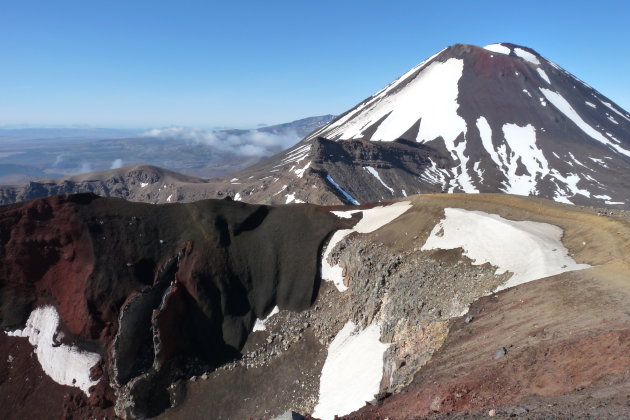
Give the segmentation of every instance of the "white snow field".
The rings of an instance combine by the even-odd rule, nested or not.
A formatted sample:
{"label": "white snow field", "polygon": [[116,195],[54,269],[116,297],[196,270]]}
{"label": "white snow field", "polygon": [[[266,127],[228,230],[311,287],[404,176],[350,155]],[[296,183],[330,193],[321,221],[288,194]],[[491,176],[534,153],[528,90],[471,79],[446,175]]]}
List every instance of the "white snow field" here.
{"label": "white snow field", "polygon": [[566,99],[556,92],[543,88],[539,88],[543,94],[549,101],[578,127],[585,133],[594,139],[610,147],[619,153],[630,157],[630,151],[623,148],[612,142],[599,132],[583,120],[581,116],[576,112]]}
{"label": "white snow field", "polygon": [[465,254],[476,265],[487,263],[497,267],[496,274],[508,272],[513,273],[506,283],[498,287],[497,291],[535,280],[564,272],[589,268],[590,265],[577,263],[568,255],[568,251],[561,241],[563,232],[561,228],[551,224],[528,221],[515,221],[504,218],[496,214],[453,208],[445,208],[445,216],[433,229],[421,250],[446,249],[462,248]]}
{"label": "white snow field", "polygon": [[[396,92],[387,89],[389,96],[376,95],[353,112],[349,118],[343,118],[326,127],[326,137],[335,140],[345,140],[363,137],[362,133],[364,129],[385,117],[370,139],[381,141],[394,141],[418,120],[422,119],[417,139],[422,142],[433,140],[442,136],[447,144],[452,144],[459,134],[466,131],[466,123],[457,113],[458,83],[463,71],[463,60],[452,58],[444,62],[432,62],[416,74],[406,87]],[[407,73],[396,81],[401,82],[414,75]]]}
{"label": "white snow field", "polygon": [[381,183],[384,187],[390,191],[393,196],[394,194],[394,190],[383,181],[378,173],[375,168],[374,168],[370,166],[365,166],[364,168]]}
{"label": "white snow field", "polygon": [[383,355],[390,344],[380,342],[380,327],[377,322],[358,332],[358,327],[352,321],[348,321],[335,337],[328,348],[328,354],[323,367],[320,379],[319,399],[312,416],[326,420],[333,420],[335,416],[348,414],[364,406],[366,401],[371,401],[378,392],[383,373]]}
{"label": "white snow field", "polygon": [[483,48],[492,52],[500,53],[502,54],[509,55],[511,51],[512,50],[508,47],[504,46],[500,44],[491,44],[483,47]]}
{"label": "white snow field", "polygon": [[519,48],[514,48],[514,53],[521,58],[535,65],[540,65],[540,62],[537,57],[533,54],[523,49]]}
{"label": "white snow field", "polygon": [[332,213],[341,218],[349,218],[355,213],[361,212],[364,216],[353,228],[339,230],[334,233],[330,239],[325,249],[322,257],[321,272],[322,279],[326,281],[332,281],[340,292],[344,292],[347,288],[344,283],[343,270],[339,264],[332,265],[328,262],[328,258],[331,252],[340,241],[352,232],[365,233],[370,233],[389,223],[404,213],[412,207],[411,201],[402,201],[385,206],[375,207],[371,209],[364,210],[332,211]]}
{"label": "white snow field", "polygon": [[39,362],[45,373],[56,382],[62,385],[77,387],[89,395],[89,388],[98,383],[98,380],[94,381],[90,379],[90,370],[100,359],[100,355],[83,351],[76,347],[63,344],[57,345],[52,341],[59,325],[59,316],[54,306],[43,306],[32,311],[23,330],[8,331],[6,335],[17,337],[27,337],[33,346]]}

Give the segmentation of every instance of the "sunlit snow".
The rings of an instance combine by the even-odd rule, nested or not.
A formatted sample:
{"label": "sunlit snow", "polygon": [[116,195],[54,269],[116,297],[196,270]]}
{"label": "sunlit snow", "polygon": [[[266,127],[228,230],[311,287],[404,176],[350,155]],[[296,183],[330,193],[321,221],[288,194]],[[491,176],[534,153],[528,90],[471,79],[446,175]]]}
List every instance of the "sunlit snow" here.
{"label": "sunlit snow", "polygon": [[321,264],[321,276],[323,280],[332,281],[340,292],[347,290],[344,281],[343,270],[339,264],[332,265],[328,262],[328,258],[335,247],[340,241],[352,232],[362,233],[363,234],[372,232],[389,223],[410,209],[413,205],[408,201],[404,201],[394,203],[390,205],[376,207],[364,210],[332,211],[332,213],[341,218],[350,218],[354,213],[362,212],[362,218],[353,228],[340,230],[334,232],[324,250]]}
{"label": "sunlit snow", "polygon": [[59,323],[59,316],[54,306],[43,306],[32,311],[23,330],[8,331],[6,335],[17,337],[27,337],[33,346],[39,362],[43,370],[51,379],[60,384],[79,388],[89,396],[89,388],[99,382],[90,379],[90,370],[100,359],[100,354],[83,351],[74,346],[55,343],[54,339]]}
{"label": "sunlit snow", "polygon": [[483,47],[485,49],[490,51],[507,55],[509,55],[511,51],[511,49],[507,47],[500,44],[491,44]]}
{"label": "sunlit snow", "polygon": [[393,196],[394,194],[394,190],[390,187],[383,181],[378,173],[373,167],[369,166],[365,166],[364,169],[365,169],[372,175],[386,188],[390,191]]}
{"label": "sunlit snow", "polygon": [[578,264],[568,255],[568,251],[561,241],[563,232],[561,228],[551,224],[528,221],[515,221],[504,218],[496,214],[453,208],[444,208],[445,216],[433,229],[422,250],[463,248],[464,254],[476,265],[487,263],[497,267],[496,275],[511,271],[512,275],[505,284],[501,285],[497,290],[503,289],[564,272],[589,268],[588,264]]}
{"label": "sunlit snow", "polygon": [[544,70],[540,68],[538,68],[536,69],[540,76],[549,84],[551,84],[550,80],[548,76]]}
{"label": "sunlit snow", "polygon": [[514,48],[514,53],[518,56],[535,65],[540,65],[540,62],[537,57],[533,54],[523,49],[519,48]]}
{"label": "sunlit snow", "polygon": [[546,98],[559,110],[580,128],[581,130],[592,138],[612,148],[619,153],[630,156],[630,151],[627,150],[618,145],[613,143],[598,131],[585,122],[575,110],[571,106],[567,100],[558,93],[548,89],[540,88],[541,91]]}
{"label": "sunlit snow", "polygon": [[378,323],[373,323],[361,331],[352,321],[348,321],[335,337],[329,346],[320,379],[319,399],[313,413],[314,417],[324,420],[333,420],[336,415],[346,415],[364,406],[367,401],[371,401],[379,391],[382,378],[384,365],[383,356],[390,344],[380,342],[380,327]]}
{"label": "sunlit snow", "polygon": [[253,331],[265,331],[266,329],[266,322],[272,317],[276,314],[280,312],[278,306],[275,306],[269,314],[263,319],[257,319],[253,327]]}

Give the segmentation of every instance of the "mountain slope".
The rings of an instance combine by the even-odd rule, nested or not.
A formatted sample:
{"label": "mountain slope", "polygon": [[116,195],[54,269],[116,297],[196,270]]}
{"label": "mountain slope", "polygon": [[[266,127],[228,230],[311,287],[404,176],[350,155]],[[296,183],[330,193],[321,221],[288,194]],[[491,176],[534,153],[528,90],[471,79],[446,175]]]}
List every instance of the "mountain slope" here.
{"label": "mountain slope", "polygon": [[[313,133],[293,148],[240,174],[239,179],[254,175],[257,179],[280,178],[279,185],[270,189],[271,194],[290,200],[290,193],[296,199],[311,202],[334,202],[330,194],[343,202],[370,202],[417,193],[436,192],[500,192],[541,197],[567,203],[628,208],[630,204],[630,179],[626,176],[630,165],[630,115],[595,90],[531,49],[510,44],[496,44],[484,48],[458,44],[441,51],[417,66],[377,93]],[[241,195],[250,194],[253,201],[261,200],[261,183],[251,181]]]}
{"label": "mountain slope", "polygon": [[[152,205],[85,194],[45,198],[0,208],[0,355],[7,362],[0,365],[0,412],[4,418],[54,417],[75,418],[113,416],[142,419],[163,413],[164,418],[270,418],[292,408],[326,420],[362,409],[357,418],[421,416],[428,413],[485,410],[498,404],[516,404],[528,397],[558,398],[598,384],[612,393],[615,383],[628,385],[627,368],[630,333],[627,311],[630,223],[628,212],[610,209],[608,214],[538,199],[499,194],[421,195],[383,204],[326,208],[312,205],[261,206],[216,199],[184,204]],[[492,358],[501,347],[508,349],[504,358]],[[499,383],[487,380],[489,374],[502,379]],[[464,321],[467,310],[474,320]]]}
{"label": "mountain slope", "polygon": [[[101,189],[98,193],[157,203],[227,197],[249,202],[275,204],[297,202],[328,204],[376,202],[419,193],[505,193],[541,197],[565,203],[630,209],[630,115],[595,90],[531,49],[510,44],[494,44],[484,48],[458,44],[441,51],[418,65],[383,89],[305,138],[295,146],[237,173],[209,180],[178,184],[176,194],[164,193],[165,184],[158,180],[151,195],[135,190],[119,179],[120,188]],[[0,204],[32,198],[54,191],[63,192],[95,191],[93,185],[73,183],[73,190],[43,188],[38,182],[25,186],[10,186],[0,190]],[[51,183],[66,184],[62,178]]]}

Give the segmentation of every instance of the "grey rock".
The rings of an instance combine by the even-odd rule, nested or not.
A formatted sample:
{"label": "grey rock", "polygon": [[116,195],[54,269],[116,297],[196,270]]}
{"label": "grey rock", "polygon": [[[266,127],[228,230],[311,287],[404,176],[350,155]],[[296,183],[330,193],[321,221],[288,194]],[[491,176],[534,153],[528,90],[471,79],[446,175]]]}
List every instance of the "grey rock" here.
{"label": "grey rock", "polygon": [[503,357],[507,354],[507,351],[505,347],[501,347],[496,353],[495,352],[494,359],[499,359]]}

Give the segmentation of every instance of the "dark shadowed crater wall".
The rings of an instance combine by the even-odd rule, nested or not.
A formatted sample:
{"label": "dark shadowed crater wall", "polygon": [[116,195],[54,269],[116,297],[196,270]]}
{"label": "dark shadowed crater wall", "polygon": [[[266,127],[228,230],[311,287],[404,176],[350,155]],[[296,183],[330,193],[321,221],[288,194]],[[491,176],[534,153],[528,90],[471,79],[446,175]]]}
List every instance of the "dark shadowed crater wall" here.
{"label": "dark shadowed crater wall", "polygon": [[[298,311],[311,307],[319,288],[318,260],[323,243],[332,231],[352,222],[339,219],[324,209],[308,205],[270,207],[223,200],[208,200],[186,204],[151,205],[85,194],[45,198],[0,208],[0,323],[4,330],[22,328],[31,311],[43,305],[53,305],[58,311],[65,342],[102,354],[103,362],[93,374],[102,378],[88,399],[81,392],[63,406],[66,415],[75,416],[80,407],[82,415],[103,414],[115,410],[117,414],[143,417],[158,414],[173,402],[172,382],[214,368],[237,357],[257,318],[264,318],[276,304],[281,309]],[[17,387],[5,378],[0,378],[0,393],[17,392],[19,398],[38,401],[33,388]],[[3,335],[3,340],[24,340]],[[62,401],[46,401],[52,406]],[[0,413],[12,408],[4,405]]]}

